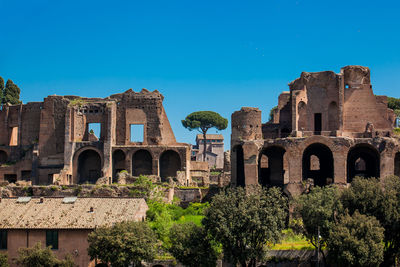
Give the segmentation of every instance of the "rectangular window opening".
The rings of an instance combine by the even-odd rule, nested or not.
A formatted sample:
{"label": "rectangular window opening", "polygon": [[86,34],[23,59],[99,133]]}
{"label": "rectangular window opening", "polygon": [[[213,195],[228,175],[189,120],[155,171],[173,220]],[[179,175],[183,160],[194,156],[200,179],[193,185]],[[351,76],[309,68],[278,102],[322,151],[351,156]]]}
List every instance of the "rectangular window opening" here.
{"label": "rectangular window opening", "polygon": [[0,250],[7,250],[7,230],[0,230]]}
{"label": "rectangular window opening", "polygon": [[19,130],[18,127],[12,127],[11,130],[10,140],[9,145],[12,146],[18,146],[18,134]]}
{"label": "rectangular window opening", "polygon": [[51,246],[51,249],[54,250],[58,250],[58,231],[56,230],[47,230],[46,233],[46,247]]}
{"label": "rectangular window opening", "polygon": [[142,124],[131,124],[130,127],[130,141],[133,142],[143,142],[144,138],[144,125]]}
{"label": "rectangular window opening", "polygon": [[88,123],[87,125],[88,135],[88,140],[86,141],[96,141],[101,139],[101,123]]}

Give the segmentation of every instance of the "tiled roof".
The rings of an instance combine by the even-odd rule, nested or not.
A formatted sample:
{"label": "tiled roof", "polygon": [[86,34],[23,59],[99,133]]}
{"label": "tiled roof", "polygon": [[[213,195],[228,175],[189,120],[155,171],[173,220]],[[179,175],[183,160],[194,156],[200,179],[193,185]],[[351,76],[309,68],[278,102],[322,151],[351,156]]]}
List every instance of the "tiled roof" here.
{"label": "tiled roof", "polygon": [[[211,139],[224,140],[223,135],[219,134],[206,134],[206,138],[209,139]],[[201,134],[197,134],[197,137],[195,137],[199,140],[202,140],[203,139],[203,135]]]}
{"label": "tiled roof", "polygon": [[[17,198],[2,198],[0,204],[0,229],[93,229],[99,226],[110,226],[117,222],[126,221],[136,221],[141,220],[148,208],[144,199],[126,198],[77,198],[75,202],[70,204],[63,203],[63,198],[43,198],[43,203],[40,203],[40,198],[33,198],[29,201],[25,203],[18,203]],[[90,211],[92,206],[93,212]]]}

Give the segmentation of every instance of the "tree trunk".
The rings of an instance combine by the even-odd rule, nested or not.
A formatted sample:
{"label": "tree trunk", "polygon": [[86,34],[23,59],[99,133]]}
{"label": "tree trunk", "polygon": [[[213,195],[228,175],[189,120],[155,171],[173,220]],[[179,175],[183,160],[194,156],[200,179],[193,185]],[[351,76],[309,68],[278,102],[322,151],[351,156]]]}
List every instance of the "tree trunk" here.
{"label": "tree trunk", "polygon": [[203,131],[203,141],[204,139],[203,143],[204,141],[203,154],[203,162],[206,162],[206,150],[207,142],[206,135],[206,131]]}

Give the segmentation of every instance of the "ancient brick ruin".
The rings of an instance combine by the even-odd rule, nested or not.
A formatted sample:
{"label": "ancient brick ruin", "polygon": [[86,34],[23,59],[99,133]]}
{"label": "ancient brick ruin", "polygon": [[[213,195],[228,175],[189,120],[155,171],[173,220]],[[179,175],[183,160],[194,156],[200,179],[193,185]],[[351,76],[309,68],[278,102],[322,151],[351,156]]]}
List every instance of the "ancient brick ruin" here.
{"label": "ancient brick ruin", "polygon": [[[41,102],[30,103],[10,106],[3,106],[0,112],[0,182],[5,181],[14,182],[22,180],[30,181],[34,184],[70,184],[93,183],[99,182],[100,177],[102,183],[112,183],[116,178],[118,172],[125,170],[135,176],[144,175],[153,175],[165,181],[170,177],[175,177],[183,184],[190,183],[190,148],[188,144],[177,143],[166,114],[162,104],[164,98],[157,90],[152,92],[143,89],[140,93],[131,90],[104,98],[82,98],[75,96],[48,96]],[[142,141],[131,141],[131,132],[132,126],[142,126]],[[90,123],[98,123],[101,130],[98,137],[89,131]]]}
{"label": "ancient brick ruin", "polygon": [[374,96],[370,79],[370,72],[368,68],[359,66],[346,66],[338,74],[331,71],[311,73],[303,72],[300,77],[289,84],[290,91],[282,93],[279,97],[278,107],[274,112],[273,120],[264,124],[261,121],[261,111],[256,108],[244,108],[232,114],[231,158],[232,162],[232,183],[238,185],[247,185],[256,184],[281,186],[290,194],[300,194],[304,189],[304,184],[309,181],[321,186],[332,183],[344,185],[352,181],[355,176],[374,177],[384,177],[395,174],[400,175],[400,140],[392,135],[395,118],[393,111],[387,108],[387,96]]}

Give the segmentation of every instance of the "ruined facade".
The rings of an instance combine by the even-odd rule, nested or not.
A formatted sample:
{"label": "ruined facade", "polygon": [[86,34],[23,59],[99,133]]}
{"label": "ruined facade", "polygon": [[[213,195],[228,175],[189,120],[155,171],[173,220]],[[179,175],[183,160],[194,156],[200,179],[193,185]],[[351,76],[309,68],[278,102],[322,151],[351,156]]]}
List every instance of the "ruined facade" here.
{"label": "ruined facade", "polygon": [[303,184],[311,179],[315,185],[321,186],[332,183],[346,185],[356,176],[373,177],[385,177],[393,174],[400,175],[400,144],[398,138],[393,136],[393,127],[396,118],[392,110],[387,108],[387,97],[373,95],[369,69],[361,66],[348,66],[341,69],[340,74],[329,71],[311,73],[303,72],[300,77],[289,84],[290,92],[283,92],[279,97],[278,105],[274,112],[272,121],[262,124],[260,110],[256,108],[244,108],[232,114],[231,156],[232,160],[232,183],[241,186],[254,184],[271,185],[284,187],[289,194],[297,194],[302,192]]}
{"label": "ruined facade", "polygon": [[[170,177],[178,177],[186,183],[190,183],[190,148],[188,144],[177,143],[166,114],[162,104],[164,98],[157,90],[152,92],[143,89],[140,93],[131,90],[104,98],[82,98],[74,96],[48,96],[42,102],[8,106],[3,106],[0,112],[0,181],[6,181],[13,182],[21,180],[32,181],[33,184],[64,184],[97,183],[101,177],[103,183],[110,183],[115,181],[117,173],[125,170],[134,176],[145,175],[152,175],[161,177],[161,181],[166,181]],[[99,124],[100,133],[98,137],[88,129],[91,123]],[[130,137],[137,128],[140,132],[141,140],[134,140]]]}

